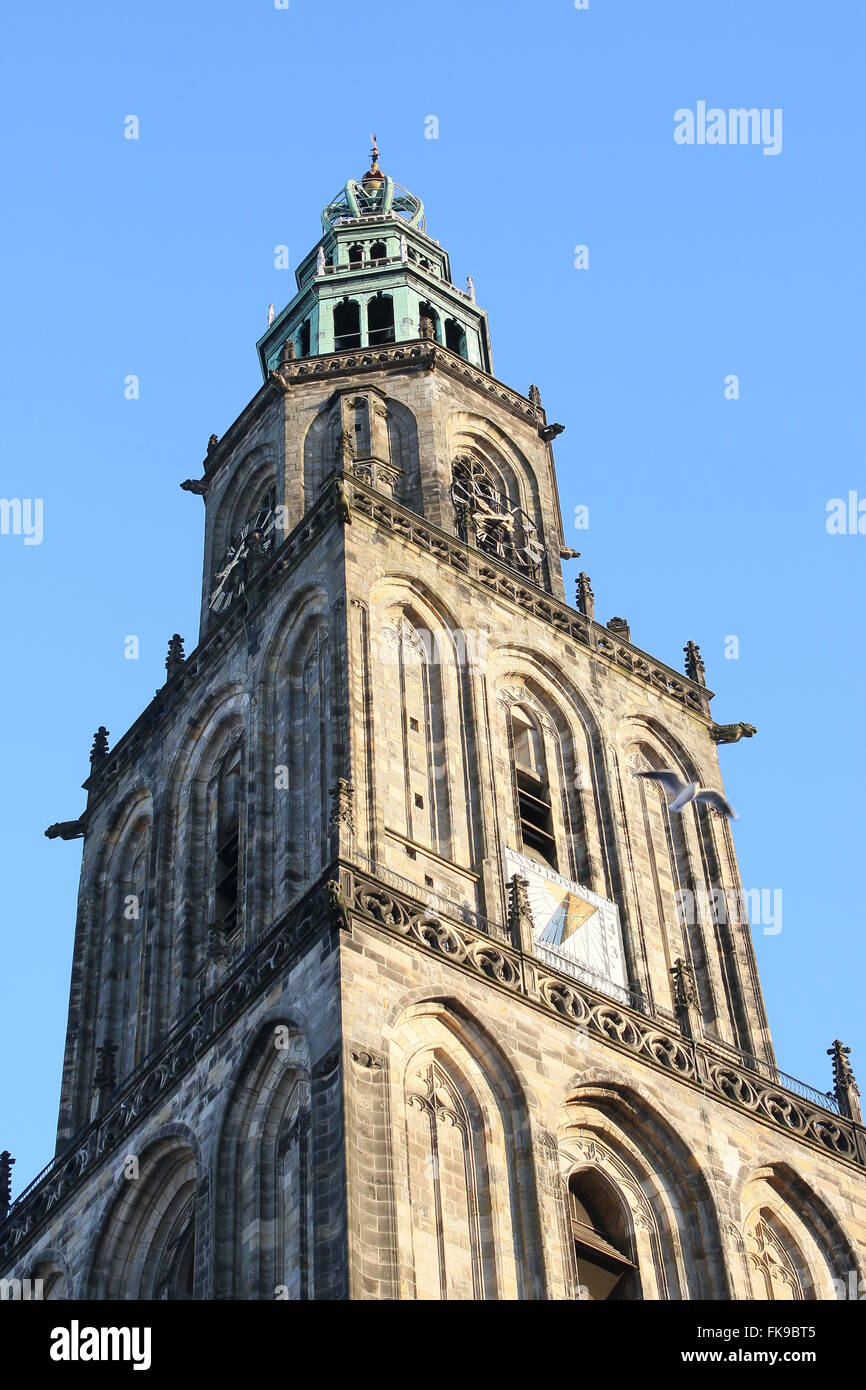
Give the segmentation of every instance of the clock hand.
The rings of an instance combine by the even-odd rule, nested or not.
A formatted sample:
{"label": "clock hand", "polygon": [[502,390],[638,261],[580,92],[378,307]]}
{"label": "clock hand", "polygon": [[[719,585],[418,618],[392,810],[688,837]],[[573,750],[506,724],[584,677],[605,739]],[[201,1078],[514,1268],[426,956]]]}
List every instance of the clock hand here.
{"label": "clock hand", "polygon": [[214,602],[220,597],[224,588],[226,582],[232,571],[241,559],[245,549],[243,543],[241,543],[228,565],[217,575],[218,582],[211,596],[209,606],[213,606]]}

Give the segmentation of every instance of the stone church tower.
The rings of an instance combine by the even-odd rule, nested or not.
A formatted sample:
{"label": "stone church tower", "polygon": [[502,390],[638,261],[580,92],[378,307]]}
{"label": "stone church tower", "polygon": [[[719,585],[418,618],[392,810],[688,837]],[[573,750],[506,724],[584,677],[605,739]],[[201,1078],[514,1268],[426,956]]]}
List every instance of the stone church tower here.
{"label": "stone church tower", "polygon": [[671,813],[666,785],[636,773],[663,770],[720,790],[718,746],[755,733],[750,725],[714,723],[701,655],[690,641],[683,675],[633,645],[626,620],[597,621],[589,575],[580,573],[574,607],[563,589],[564,544],[548,420],[537,388],[519,393],[495,379],[486,312],[452,280],[448,253],[427,234],[422,203],[381,170],[375,149],[371,168],[324,209],[321,239],[297,270],[297,292],[257,345],[265,383],[183,486],[203,499],[206,515],[200,641],[187,656],[180,636],[170,642],[165,686],[113,748],[103,727],[94,740],[84,813],[47,833],[84,842],[56,1158],[10,1206],[10,1154],[0,1160],[0,1273],[42,1281],[43,1297],[247,1299],[827,1299],[852,1296],[866,1261],[866,1136],[846,1048],[833,1044],[834,1091],[816,1092],[776,1070],[728,819],[704,799]]}

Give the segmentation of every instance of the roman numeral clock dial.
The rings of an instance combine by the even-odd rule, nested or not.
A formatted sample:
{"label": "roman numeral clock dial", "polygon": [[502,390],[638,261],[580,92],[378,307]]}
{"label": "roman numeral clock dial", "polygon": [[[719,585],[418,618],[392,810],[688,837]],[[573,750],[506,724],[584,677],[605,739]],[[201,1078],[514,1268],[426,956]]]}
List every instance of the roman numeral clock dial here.
{"label": "roman numeral clock dial", "polygon": [[225,552],[216,572],[216,582],[209,599],[209,607],[216,614],[228,609],[239,594],[243,592],[247,582],[273,550],[275,525],[275,506],[270,498],[253,517],[249,518],[239,530]]}

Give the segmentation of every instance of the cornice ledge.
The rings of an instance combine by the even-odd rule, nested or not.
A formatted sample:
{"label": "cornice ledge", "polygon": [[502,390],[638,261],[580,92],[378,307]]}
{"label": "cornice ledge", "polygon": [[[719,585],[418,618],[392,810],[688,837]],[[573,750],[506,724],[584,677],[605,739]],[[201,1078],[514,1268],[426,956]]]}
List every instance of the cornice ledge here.
{"label": "cornice ledge", "polygon": [[404,370],[408,367],[439,370],[472,386],[487,398],[495,400],[534,429],[545,416],[533,402],[444,346],[426,339],[417,339],[376,348],[363,348],[353,351],[298,358],[271,371],[270,378],[287,390],[299,383],[378,369]]}

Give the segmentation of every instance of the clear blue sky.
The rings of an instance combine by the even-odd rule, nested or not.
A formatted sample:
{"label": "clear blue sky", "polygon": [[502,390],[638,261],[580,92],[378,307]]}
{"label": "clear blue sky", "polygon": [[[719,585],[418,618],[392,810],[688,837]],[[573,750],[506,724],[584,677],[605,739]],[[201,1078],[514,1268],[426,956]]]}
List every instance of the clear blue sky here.
{"label": "clear blue sky", "polygon": [[[17,1154],[16,1192],[53,1151],[81,846],[44,840],[45,825],[80,813],[92,731],[104,721],[116,741],[161,684],[169,634],[197,638],[203,507],[177,485],[198,472],[209,433],[223,432],[260,384],[254,347],[270,303],[285,304],[295,281],[274,268],[274,246],[287,242],[294,266],[318,238],[320,207],[366,164],[369,131],[379,134],[383,167],[425,199],[431,233],[450,249],[457,283],[470,272],[491,319],[496,375],[521,390],[537,381],[551,416],[568,427],[555,446],[565,519],[588,504],[591,528],[571,537],[594,581],[598,616],[626,615],[637,644],[677,667],[687,637],[701,642],[718,721],[750,720],[759,737],[720,751],[728,792],[743,817],[734,832],[745,885],[783,889],[783,932],[755,939],[780,1065],[824,1088],[830,1080],[826,1046],[841,1035],[866,1083],[862,910],[866,536],[828,536],[826,501],[855,489],[864,499],[864,6],[742,0],[722,5],[595,0],[581,13],[569,1],[414,4],[254,0],[24,5],[21,0],[5,20],[0,101],[3,162],[0,496],[44,499],[43,544],[0,535],[3,608],[2,981],[0,1003],[0,1144]],[[698,103],[783,109],[783,151],[674,144],[674,111]],[[575,244],[590,247],[590,270],[573,269]],[[123,399],[126,375],[140,376],[140,400]],[[140,141],[122,138],[128,114],[140,117]],[[724,377],[739,376],[740,400],[724,400]],[[126,635],[140,637],[140,660],[124,659]],[[726,635],[739,637],[739,660],[724,659]],[[439,116],[439,140],[424,139],[426,116]]]}

